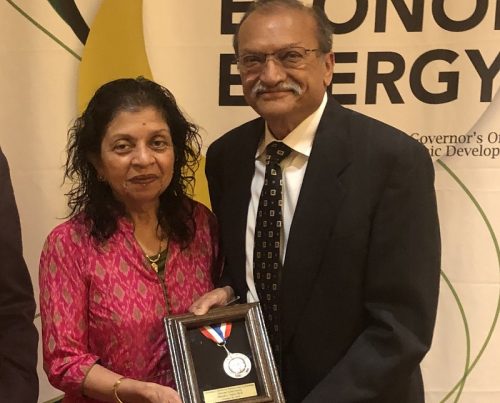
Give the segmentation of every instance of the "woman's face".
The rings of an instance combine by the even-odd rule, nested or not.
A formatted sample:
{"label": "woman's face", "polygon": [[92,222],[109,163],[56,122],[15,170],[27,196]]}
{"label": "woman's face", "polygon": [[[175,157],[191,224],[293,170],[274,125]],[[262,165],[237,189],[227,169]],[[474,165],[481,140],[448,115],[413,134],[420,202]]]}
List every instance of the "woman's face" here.
{"label": "woman's face", "polygon": [[99,158],[94,163],[98,173],[110,186],[116,198],[124,204],[128,210],[144,210],[158,205],[160,195],[169,185],[172,179],[174,167],[174,149],[170,130],[161,113],[155,107],[146,107],[132,111],[122,111],[118,113],[108,126],[102,141]]}

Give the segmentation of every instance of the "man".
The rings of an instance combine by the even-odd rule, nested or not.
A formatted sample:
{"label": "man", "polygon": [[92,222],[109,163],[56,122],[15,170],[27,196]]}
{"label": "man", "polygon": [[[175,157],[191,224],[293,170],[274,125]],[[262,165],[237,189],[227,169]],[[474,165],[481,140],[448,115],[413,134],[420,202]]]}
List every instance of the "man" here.
{"label": "man", "polygon": [[[212,144],[208,151],[206,170],[213,208],[220,222],[225,265],[221,287],[204,296],[193,304],[191,311],[201,315],[211,306],[225,304],[235,293],[248,301],[260,300],[287,402],[350,402],[411,403],[425,401],[419,364],[430,347],[437,305],[440,268],[440,243],[432,163],[425,148],[394,128],[341,106],[325,92],[332,79],[334,60],[331,50],[331,32],[327,18],[322,11],[309,8],[294,0],[261,0],[252,4],[243,18],[234,42],[245,98],[261,117],[231,131]],[[269,194],[283,193],[282,208],[269,213],[263,206],[274,202],[260,199],[261,189],[270,186],[265,162],[273,163],[267,145],[275,141],[284,143],[291,149],[281,154],[289,154],[270,171],[282,181],[282,190],[271,190]],[[275,220],[282,235],[273,243],[279,250],[278,275],[267,271],[260,257],[268,243],[259,240]],[[271,286],[261,280],[263,276],[271,280]],[[271,260],[273,252],[263,252]]]}
{"label": "man", "polygon": [[15,202],[7,161],[0,148],[0,402],[31,403],[36,402],[38,397],[38,380],[36,370],[38,334],[33,322],[35,310],[35,304],[30,276],[23,258],[19,218]]}

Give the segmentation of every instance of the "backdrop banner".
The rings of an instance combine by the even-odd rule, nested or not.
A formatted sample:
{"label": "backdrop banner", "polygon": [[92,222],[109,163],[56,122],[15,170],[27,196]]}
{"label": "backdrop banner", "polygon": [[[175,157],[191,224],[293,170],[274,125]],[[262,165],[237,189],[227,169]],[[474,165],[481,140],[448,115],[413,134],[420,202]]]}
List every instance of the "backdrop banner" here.
{"label": "backdrop banner", "polygon": [[[435,163],[437,193],[443,246],[440,302],[433,346],[423,365],[427,402],[500,402],[500,337],[497,324],[500,307],[500,252],[497,235],[500,225],[500,0],[313,0],[303,2],[323,8],[335,28],[334,45],[336,61],[332,92],[342,104],[395,126],[426,146]],[[181,1],[129,0],[1,0],[0,5],[0,87],[2,96],[0,144],[9,161],[23,229],[24,252],[38,297],[38,261],[45,237],[67,214],[62,178],[67,129],[100,84],[118,77],[142,75],[154,79],[171,90],[188,116],[201,127],[203,151],[223,133],[257,115],[245,104],[232,49],[232,35],[249,1],[235,0],[185,0]],[[40,402],[47,402],[63,394],[49,385],[39,356],[39,373],[41,381]],[[202,164],[197,181],[195,198],[209,204]],[[40,318],[35,321],[40,331]]]}

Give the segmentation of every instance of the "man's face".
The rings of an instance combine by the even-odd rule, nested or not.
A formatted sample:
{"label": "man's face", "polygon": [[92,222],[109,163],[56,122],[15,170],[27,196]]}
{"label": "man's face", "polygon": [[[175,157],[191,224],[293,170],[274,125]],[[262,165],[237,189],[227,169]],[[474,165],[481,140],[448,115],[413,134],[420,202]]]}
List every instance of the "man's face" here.
{"label": "man's face", "polygon": [[241,61],[248,54],[251,61],[254,54],[268,54],[290,48],[317,49],[319,45],[316,35],[316,23],[312,16],[304,12],[285,8],[281,8],[268,12],[255,12],[248,17],[241,26],[238,37],[239,65],[245,99],[254,110],[266,120],[274,135],[282,138],[320,106],[325,90],[331,81],[333,70],[333,55],[329,53],[325,55],[318,51],[306,52],[303,61],[292,67],[283,65],[279,60],[278,55],[282,57],[286,53],[280,52],[272,56],[267,56],[266,61],[256,68],[246,68]]}

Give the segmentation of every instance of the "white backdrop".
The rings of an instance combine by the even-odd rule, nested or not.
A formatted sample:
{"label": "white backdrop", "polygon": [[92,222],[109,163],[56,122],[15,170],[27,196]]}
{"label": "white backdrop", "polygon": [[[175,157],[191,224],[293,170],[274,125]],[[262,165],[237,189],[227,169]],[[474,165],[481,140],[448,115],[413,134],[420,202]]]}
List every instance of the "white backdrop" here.
{"label": "white backdrop", "polygon": [[[443,247],[441,295],[434,344],[423,364],[427,402],[470,402],[491,403],[500,401],[500,337],[498,332],[500,251],[496,234],[500,231],[500,80],[500,0],[401,0],[386,1],[325,0],[314,2],[322,6],[337,27],[334,46],[337,57],[335,82],[332,91],[351,107],[402,129],[425,144],[434,158]],[[0,5],[0,92],[2,96],[0,144],[9,160],[22,224],[25,255],[38,299],[38,259],[45,236],[66,214],[64,191],[61,187],[66,133],[79,108],[99,83],[117,76],[144,74],[167,86],[176,96],[184,111],[203,128],[204,150],[216,138],[229,129],[255,116],[249,107],[239,106],[241,89],[237,83],[236,69],[225,62],[232,52],[230,30],[242,15],[236,10],[246,2],[234,0],[79,0],[75,4],[91,32],[84,45],[72,30],[71,18],[61,17],[47,0],[1,0]],[[50,386],[39,365],[41,383],[40,402],[45,402],[61,394]],[[207,199],[201,187],[197,196]]]}

